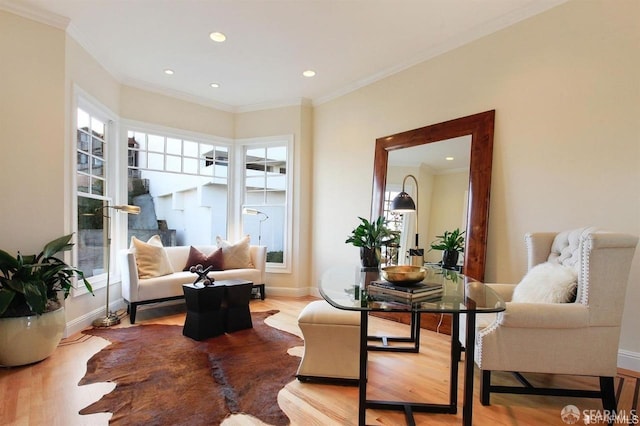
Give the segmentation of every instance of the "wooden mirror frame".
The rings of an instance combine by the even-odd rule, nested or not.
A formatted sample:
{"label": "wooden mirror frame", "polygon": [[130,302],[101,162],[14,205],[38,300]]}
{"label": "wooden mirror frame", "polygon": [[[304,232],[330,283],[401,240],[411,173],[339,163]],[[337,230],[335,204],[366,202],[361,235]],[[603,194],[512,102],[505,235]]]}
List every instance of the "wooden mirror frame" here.
{"label": "wooden mirror frame", "polygon": [[464,255],[463,274],[481,281],[484,280],[491,180],[495,110],[492,110],[383,137],[376,139],[372,199],[371,218],[375,219],[383,213],[384,198],[386,185],[388,157],[390,151],[431,143],[467,135],[472,135],[469,180],[469,199],[467,215],[466,244]]}

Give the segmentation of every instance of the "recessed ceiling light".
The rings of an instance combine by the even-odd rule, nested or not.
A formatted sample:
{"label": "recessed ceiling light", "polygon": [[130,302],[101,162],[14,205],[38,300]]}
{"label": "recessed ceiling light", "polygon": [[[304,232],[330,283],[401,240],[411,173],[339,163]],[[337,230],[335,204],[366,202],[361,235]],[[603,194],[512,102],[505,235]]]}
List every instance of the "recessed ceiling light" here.
{"label": "recessed ceiling light", "polygon": [[211,32],[209,36],[211,40],[215,41],[220,43],[225,41],[226,40],[226,36],[223,33],[219,32]]}
{"label": "recessed ceiling light", "polygon": [[164,73],[168,75],[173,75],[174,73],[175,72],[171,69],[166,69],[165,68]]}
{"label": "recessed ceiling light", "polygon": [[210,83],[210,87],[214,88],[218,88],[220,87],[219,83]]}
{"label": "recessed ceiling light", "polygon": [[314,77],[316,74],[316,72],[312,70],[305,70],[302,74],[303,76],[308,77]]}
{"label": "recessed ceiling light", "polygon": [[454,159],[455,158],[451,156],[447,156],[446,158],[445,156],[445,160],[449,161],[453,161]]}

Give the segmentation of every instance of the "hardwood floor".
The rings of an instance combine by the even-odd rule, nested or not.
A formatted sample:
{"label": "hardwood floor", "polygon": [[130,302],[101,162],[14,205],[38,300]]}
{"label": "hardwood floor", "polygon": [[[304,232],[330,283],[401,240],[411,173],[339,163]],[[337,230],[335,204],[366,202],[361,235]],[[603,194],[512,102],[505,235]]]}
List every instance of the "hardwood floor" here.
{"label": "hardwood floor", "polygon": [[[114,384],[108,383],[78,387],[77,384],[85,372],[87,359],[108,344],[104,339],[79,334],[64,340],[51,357],[32,366],[0,369],[0,425],[64,426],[85,425],[95,426],[108,424],[111,413],[82,416],[77,412],[113,389]],[[407,354],[370,352],[368,397],[377,399],[446,402],[448,393],[449,336],[423,330],[421,337],[421,350],[419,354]],[[357,423],[357,387],[302,383],[294,380],[281,390],[278,397],[279,404],[291,420],[291,425],[353,425]],[[565,425],[560,418],[560,410],[569,403],[582,409],[602,410],[599,400],[586,399],[513,395],[492,395],[492,406],[484,407],[478,401],[478,379],[477,374],[474,401],[474,425]],[[251,300],[251,311],[280,310],[266,321],[272,326],[302,336],[297,326],[297,317],[302,308],[314,298],[269,297],[265,300]],[[184,304],[141,308],[136,321],[140,324],[157,323],[183,325],[184,319]],[[367,410],[367,425],[405,425],[404,415],[397,411]],[[588,378],[537,376],[532,381],[549,385],[568,385],[597,389],[597,379]],[[372,317],[370,321],[370,334],[408,335],[407,325]],[[457,415],[437,414],[415,414],[417,425],[452,425],[461,423],[461,405]],[[627,381],[619,405],[619,409],[631,410],[635,380],[630,377]],[[235,415],[225,420],[224,425],[259,425],[263,423],[249,416]],[[497,381],[514,382],[508,375],[494,374]],[[289,351],[294,355],[302,355],[302,346]],[[121,327],[130,326],[128,318],[124,317]],[[460,380],[459,393],[460,406],[462,399],[462,380]]]}

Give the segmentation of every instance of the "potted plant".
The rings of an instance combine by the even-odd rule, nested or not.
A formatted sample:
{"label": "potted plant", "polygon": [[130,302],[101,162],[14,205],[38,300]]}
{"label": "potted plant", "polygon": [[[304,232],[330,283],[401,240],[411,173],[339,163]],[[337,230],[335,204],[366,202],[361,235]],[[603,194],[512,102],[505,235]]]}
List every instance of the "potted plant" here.
{"label": "potted plant", "polygon": [[89,292],[93,293],[90,283],[85,279],[82,271],[67,264],[55,254],[70,250],[72,246],[70,234],[47,243],[38,255],[22,255],[19,251],[15,257],[0,249],[0,365],[9,366],[23,365],[39,361],[49,356],[56,348],[62,336],[65,324],[64,308],[59,298],[60,292],[66,300],[73,285],[73,279],[77,277],[83,281]]}
{"label": "potted plant", "polygon": [[464,231],[461,232],[459,228],[452,231],[446,231],[441,235],[437,235],[435,240],[430,245],[430,250],[443,250],[442,262],[442,266],[446,268],[452,268],[456,266],[460,252],[464,252],[464,246],[465,242],[464,235]]}
{"label": "potted plant", "polygon": [[378,267],[380,262],[381,247],[395,240],[397,237],[396,233],[386,226],[386,221],[382,215],[374,221],[369,222],[366,218],[358,217],[361,222],[352,232],[345,242],[360,248],[360,256],[363,267]]}

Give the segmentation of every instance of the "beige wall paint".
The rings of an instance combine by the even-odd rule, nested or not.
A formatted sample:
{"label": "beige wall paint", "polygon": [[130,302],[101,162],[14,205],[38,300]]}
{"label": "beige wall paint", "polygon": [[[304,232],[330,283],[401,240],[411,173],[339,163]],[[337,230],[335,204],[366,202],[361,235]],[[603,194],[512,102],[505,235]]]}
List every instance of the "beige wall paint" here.
{"label": "beige wall paint", "polygon": [[234,138],[234,114],[232,113],[181,100],[160,94],[146,91],[128,86],[122,84],[120,92],[120,118],[132,120],[200,133],[219,137]]}
{"label": "beige wall paint", "polygon": [[311,138],[312,112],[311,107],[303,105],[240,113],[235,116],[235,139],[244,139],[280,135],[293,135],[294,143],[294,163],[293,174],[294,178],[293,193],[293,258],[291,273],[267,273],[267,281],[270,286],[276,288],[278,294],[299,295],[307,294],[310,284],[308,280],[310,262],[311,264],[309,233],[310,224],[311,192],[312,148]]}
{"label": "beige wall paint", "polygon": [[66,36],[66,61],[67,77],[69,84],[68,95],[73,97],[73,89],[74,85],[78,87],[101,103],[105,107],[117,114],[120,108],[120,83],[110,74],[71,37]]}
{"label": "beige wall paint", "polygon": [[429,251],[431,242],[435,240],[437,235],[442,235],[444,231],[452,231],[457,228],[464,232],[464,227],[462,223],[465,193],[468,189],[469,179],[469,173],[465,171],[463,172],[434,175],[434,179],[432,197],[432,208],[429,220],[428,232],[425,238],[425,246],[426,248],[425,257],[428,261],[437,262],[442,259],[442,251],[437,250]]}
{"label": "beige wall paint", "polygon": [[[343,243],[357,216],[369,216],[370,207],[374,141],[378,137],[492,109],[497,110],[486,279],[493,281],[516,282],[527,272],[523,235],[529,231],[561,230],[592,224],[610,230],[640,234],[640,119],[640,91],[637,71],[640,67],[640,1],[571,1],[547,12],[315,108],[314,125],[314,159],[313,274],[315,279],[331,265],[358,262],[358,250]],[[640,253],[639,249],[633,263],[621,341],[622,350],[640,353],[640,336],[636,306],[640,305]],[[333,203],[335,199],[352,201],[338,210]]]}
{"label": "beige wall paint", "polygon": [[0,10],[0,56],[2,63],[0,67],[0,145],[2,149],[0,162],[0,247],[9,252],[33,253],[39,251],[45,243],[69,231],[64,219],[65,204],[64,169],[65,113],[65,32]]}

